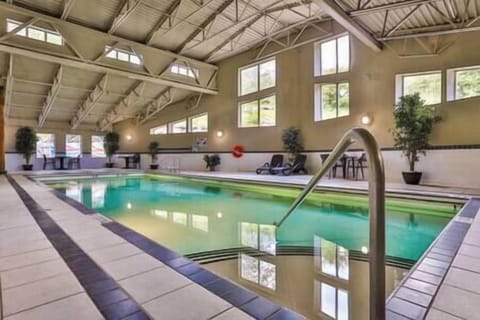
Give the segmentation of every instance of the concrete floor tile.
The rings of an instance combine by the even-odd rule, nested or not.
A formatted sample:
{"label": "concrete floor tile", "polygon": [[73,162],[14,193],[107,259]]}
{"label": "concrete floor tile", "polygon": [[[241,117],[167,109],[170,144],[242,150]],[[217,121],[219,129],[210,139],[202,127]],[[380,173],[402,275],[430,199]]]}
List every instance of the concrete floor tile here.
{"label": "concrete floor tile", "polygon": [[456,317],[452,315],[436,309],[431,309],[427,315],[426,320],[463,320],[460,318]]}
{"label": "concrete floor tile", "polygon": [[149,271],[123,280],[118,283],[139,303],[141,304],[155,298],[172,291],[193,283],[192,281],[168,267],[167,266]]}
{"label": "concrete floor tile", "polygon": [[37,250],[40,250],[52,247],[52,244],[47,240],[30,240],[28,241],[20,240],[11,244],[0,244],[0,257],[5,257],[20,254]]}
{"label": "concrete floor tile", "polygon": [[247,314],[240,310],[234,307],[219,315],[213,318],[213,320],[247,320],[254,319]]}
{"label": "concrete floor tile", "polygon": [[151,301],[143,305],[146,311],[154,317],[158,319],[181,320],[204,320],[209,319],[231,307],[227,302],[213,294],[196,284],[193,284],[165,295]]}
{"label": "concrete floor tile", "polygon": [[18,268],[43,262],[60,258],[60,256],[56,250],[52,247],[50,248],[44,249],[25,253],[17,255],[0,258],[0,272],[3,271]]}
{"label": "concrete floor tile", "polygon": [[120,244],[108,247],[90,251],[89,253],[90,257],[98,263],[104,263],[134,255],[141,253],[142,251],[135,246],[129,243],[125,242]]}
{"label": "concrete floor tile", "polygon": [[457,255],[453,262],[453,266],[479,273],[480,273],[480,258],[476,258],[468,256],[461,255]]}
{"label": "concrete floor tile", "polygon": [[164,266],[164,264],[147,254],[143,253],[135,255],[129,257],[102,264],[101,266],[113,279],[118,280],[127,278],[140,273]]}
{"label": "concrete floor tile", "polygon": [[457,287],[463,289],[475,292],[480,294],[480,274],[457,268],[454,267],[450,269],[444,281],[446,284]]}
{"label": "concrete floor tile", "polygon": [[444,285],[440,288],[432,306],[437,309],[457,316],[461,318],[472,320],[476,319],[480,319],[480,295],[447,285]]}

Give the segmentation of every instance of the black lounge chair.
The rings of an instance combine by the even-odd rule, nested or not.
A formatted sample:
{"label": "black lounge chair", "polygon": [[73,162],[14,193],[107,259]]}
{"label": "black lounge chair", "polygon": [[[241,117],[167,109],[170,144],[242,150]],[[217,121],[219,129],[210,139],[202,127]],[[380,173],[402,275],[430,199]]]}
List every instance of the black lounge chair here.
{"label": "black lounge chair", "polygon": [[306,175],[308,173],[305,167],[305,163],[308,156],[299,154],[300,155],[297,155],[293,164],[287,163],[285,166],[273,168],[271,169],[272,173],[281,173],[284,175],[289,175],[293,173],[296,174],[302,172]]}
{"label": "black lounge chair", "polygon": [[281,167],[283,164],[283,159],[284,159],[283,155],[279,154],[274,154],[269,164],[267,161],[265,164],[260,167],[256,169],[256,173],[259,174],[260,174],[264,171],[268,171],[269,173],[273,174],[272,169],[277,167]]}

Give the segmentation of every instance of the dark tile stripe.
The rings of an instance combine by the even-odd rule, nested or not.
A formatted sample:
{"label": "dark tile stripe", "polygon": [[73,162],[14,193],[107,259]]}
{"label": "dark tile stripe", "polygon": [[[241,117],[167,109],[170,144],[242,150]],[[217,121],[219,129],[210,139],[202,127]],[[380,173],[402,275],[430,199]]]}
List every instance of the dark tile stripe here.
{"label": "dark tile stripe", "polygon": [[[403,316],[409,319],[424,319],[452,263],[470,227],[469,223],[458,222],[453,219],[425,253],[421,259],[402,282],[389,299],[387,303],[387,320],[392,320],[397,319],[399,315]],[[472,199],[465,205],[457,215],[457,217],[466,218],[474,218],[480,207],[480,199]]]}
{"label": "dark tile stripe", "polygon": [[89,296],[106,319],[118,320],[121,319],[150,319],[147,315],[134,300],[130,298],[124,290],[105,272],[78,246],[74,242],[55,222],[25,190],[11,177],[7,175],[7,179],[19,195],[33,217],[49,240],[75,275]]}
{"label": "dark tile stripe", "polygon": [[249,290],[243,288],[230,281],[218,276],[194,262],[130,229],[127,227],[116,222],[103,223],[103,226],[150,255],[174,269],[196,283],[257,319],[291,319],[293,320],[305,318],[292,311],[279,306]]}

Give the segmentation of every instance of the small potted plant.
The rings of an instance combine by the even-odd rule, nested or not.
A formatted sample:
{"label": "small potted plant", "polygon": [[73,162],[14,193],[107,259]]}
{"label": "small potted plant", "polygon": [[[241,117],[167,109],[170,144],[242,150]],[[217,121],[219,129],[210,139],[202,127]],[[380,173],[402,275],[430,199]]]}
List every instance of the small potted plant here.
{"label": "small potted plant", "polygon": [[211,171],[215,171],[215,167],[221,164],[220,156],[218,154],[214,154],[212,155],[205,155],[203,159],[204,160],[206,164],[206,168],[210,170]]}
{"label": "small potted plant", "polygon": [[151,157],[151,162],[150,169],[154,170],[158,169],[158,165],[156,162],[156,161],[158,157],[157,155],[159,150],[159,143],[156,141],[151,141],[148,146],[149,153]]}
{"label": "small potted plant", "polygon": [[394,129],[392,130],[394,142],[394,146],[402,151],[403,155],[407,157],[409,168],[409,172],[402,172],[405,183],[410,184],[419,184],[423,173],[415,171],[415,164],[419,159],[420,154],[426,155],[426,150],[429,146],[429,138],[434,126],[441,118],[435,114],[435,107],[425,105],[425,101],[421,99],[419,93],[401,97],[399,102],[394,112]]}
{"label": "small potted plant", "polygon": [[35,132],[32,128],[28,127],[22,127],[17,130],[16,135],[16,142],[15,147],[17,151],[22,154],[26,164],[22,164],[23,170],[30,171],[33,169],[33,164],[30,164],[31,156],[35,153],[36,149],[37,137]]}
{"label": "small potted plant", "polygon": [[114,164],[112,160],[113,155],[118,151],[120,147],[119,142],[120,138],[118,133],[114,132],[109,132],[105,135],[104,140],[104,148],[108,161],[105,165],[105,167],[109,168],[113,168]]}
{"label": "small potted plant", "polygon": [[303,149],[303,145],[301,141],[301,129],[291,126],[284,130],[281,137],[283,143],[284,149],[288,154],[288,158],[290,162],[293,162],[295,158]]}

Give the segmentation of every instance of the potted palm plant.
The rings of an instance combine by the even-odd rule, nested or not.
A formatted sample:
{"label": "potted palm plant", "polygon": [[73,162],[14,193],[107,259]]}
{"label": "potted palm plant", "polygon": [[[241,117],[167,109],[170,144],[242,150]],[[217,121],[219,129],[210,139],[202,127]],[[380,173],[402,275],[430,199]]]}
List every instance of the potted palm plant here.
{"label": "potted palm plant", "polygon": [[419,184],[423,173],[415,171],[415,165],[421,154],[426,155],[426,151],[429,146],[429,139],[435,124],[442,119],[436,115],[434,107],[425,105],[425,101],[421,99],[419,93],[410,95],[406,95],[401,98],[394,112],[394,129],[392,130],[394,142],[394,146],[402,151],[403,155],[407,158],[409,166],[409,171],[401,173],[406,184]]}
{"label": "potted palm plant", "polygon": [[22,165],[23,169],[30,172],[33,168],[33,164],[30,164],[31,156],[35,153],[36,149],[37,137],[35,132],[32,128],[28,127],[22,127],[17,130],[16,135],[16,140],[15,147],[17,151],[22,154],[25,160],[25,164]]}
{"label": "potted palm plant", "polygon": [[206,164],[206,168],[210,170],[211,171],[215,171],[216,166],[220,165],[221,162],[220,157],[218,154],[215,154],[211,155],[205,155],[203,159],[204,160]]}
{"label": "potted palm plant", "polygon": [[154,170],[158,169],[158,165],[156,162],[156,161],[158,157],[157,155],[159,150],[159,143],[156,141],[151,141],[148,146],[149,153],[151,157],[151,162],[150,169]]}
{"label": "potted palm plant", "polygon": [[284,130],[281,137],[283,143],[284,149],[288,154],[289,162],[293,162],[295,158],[303,149],[303,145],[301,139],[301,129],[291,126]]}
{"label": "potted palm plant", "polygon": [[104,140],[104,148],[108,161],[105,165],[105,167],[109,168],[113,168],[114,164],[112,160],[113,155],[120,149],[119,142],[120,138],[118,133],[114,132],[109,132],[105,135]]}

